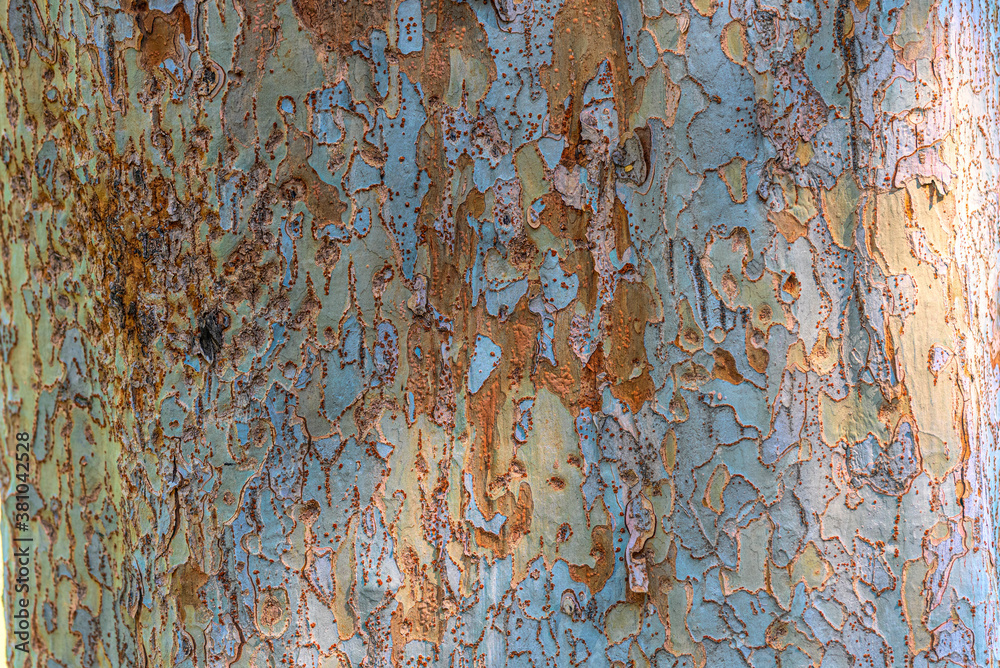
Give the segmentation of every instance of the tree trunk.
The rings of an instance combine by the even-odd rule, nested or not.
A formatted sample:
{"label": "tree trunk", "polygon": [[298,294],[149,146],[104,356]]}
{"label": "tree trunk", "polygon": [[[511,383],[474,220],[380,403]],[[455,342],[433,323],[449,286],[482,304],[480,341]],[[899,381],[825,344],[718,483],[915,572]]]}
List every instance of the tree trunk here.
{"label": "tree trunk", "polygon": [[0,330],[3,359],[7,662],[16,667],[331,666],[996,666],[997,595],[998,179],[997,8],[984,0],[342,0],[10,0],[0,8],[2,243]]}

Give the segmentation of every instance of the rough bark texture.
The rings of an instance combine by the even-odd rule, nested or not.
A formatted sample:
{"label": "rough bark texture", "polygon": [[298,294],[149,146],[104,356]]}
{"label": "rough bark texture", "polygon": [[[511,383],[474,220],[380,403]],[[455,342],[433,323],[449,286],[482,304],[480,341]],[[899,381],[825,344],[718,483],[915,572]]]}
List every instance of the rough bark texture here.
{"label": "rough bark texture", "polygon": [[15,432],[31,434],[32,629],[29,653],[7,648],[14,667],[329,666],[995,666],[997,609],[998,161],[996,8],[982,0],[256,0],[12,0],[0,4],[2,237],[0,333],[5,398],[7,592],[16,582],[10,554]]}

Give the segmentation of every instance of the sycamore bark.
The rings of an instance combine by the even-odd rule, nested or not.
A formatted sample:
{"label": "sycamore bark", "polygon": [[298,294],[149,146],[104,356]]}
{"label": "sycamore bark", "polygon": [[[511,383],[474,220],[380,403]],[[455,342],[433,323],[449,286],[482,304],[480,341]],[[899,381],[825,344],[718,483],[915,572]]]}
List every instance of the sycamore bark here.
{"label": "sycamore bark", "polygon": [[[282,666],[996,666],[997,627],[998,131],[997,8],[976,0],[182,0],[3,0],[0,5],[0,348],[3,380],[5,605],[8,665],[37,667]],[[30,543],[28,591],[14,549]]]}

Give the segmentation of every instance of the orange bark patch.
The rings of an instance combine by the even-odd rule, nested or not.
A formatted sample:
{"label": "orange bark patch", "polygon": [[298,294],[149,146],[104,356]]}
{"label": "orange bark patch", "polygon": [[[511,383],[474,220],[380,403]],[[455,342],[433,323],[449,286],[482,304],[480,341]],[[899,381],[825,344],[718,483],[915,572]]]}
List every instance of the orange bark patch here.
{"label": "orange bark patch", "polygon": [[593,546],[590,553],[597,562],[595,568],[587,565],[569,565],[569,572],[572,579],[585,585],[590,589],[591,595],[595,595],[602,590],[613,572],[615,561],[611,531],[605,524],[592,528],[592,536]]}

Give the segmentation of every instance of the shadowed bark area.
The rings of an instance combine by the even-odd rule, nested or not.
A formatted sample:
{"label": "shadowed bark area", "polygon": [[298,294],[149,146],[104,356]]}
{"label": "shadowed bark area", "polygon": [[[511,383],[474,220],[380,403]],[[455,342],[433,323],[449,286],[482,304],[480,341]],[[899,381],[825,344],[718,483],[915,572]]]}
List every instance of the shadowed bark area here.
{"label": "shadowed bark area", "polygon": [[2,424],[7,662],[16,668],[126,667],[591,666],[657,668],[997,665],[997,627],[998,227],[998,9],[980,0],[289,0],[3,0],[0,4],[0,347],[5,410]]}

